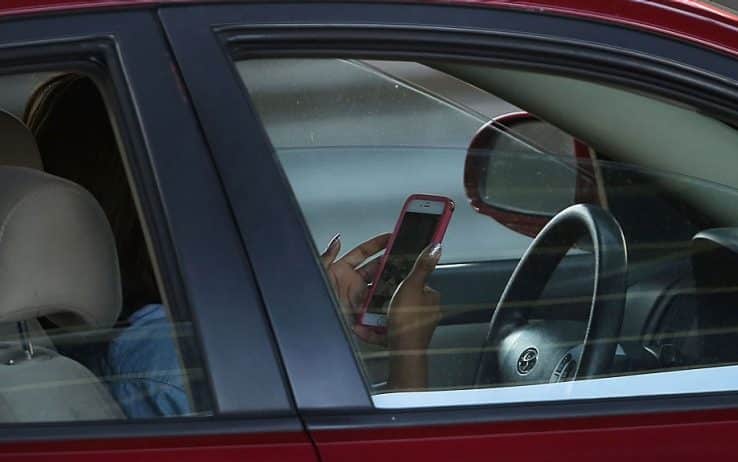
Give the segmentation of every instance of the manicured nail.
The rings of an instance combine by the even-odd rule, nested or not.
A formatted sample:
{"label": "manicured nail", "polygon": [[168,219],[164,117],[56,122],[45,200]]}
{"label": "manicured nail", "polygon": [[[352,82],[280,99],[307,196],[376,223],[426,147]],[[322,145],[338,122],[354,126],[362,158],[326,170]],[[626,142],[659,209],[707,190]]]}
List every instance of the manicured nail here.
{"label": "manicured nail", "polygon": [[328,249],[332,248],[340,239],[341,237],[341,233],[337,233],[333,238],[332,237],[327,248]]}
{"label": "manicured nail", "polygon": [[437,243],[432,246],[432,247],[429,253],[429,257],[435,258],[440,257],[441,252],[442,248],[442,244],[441,243]]}

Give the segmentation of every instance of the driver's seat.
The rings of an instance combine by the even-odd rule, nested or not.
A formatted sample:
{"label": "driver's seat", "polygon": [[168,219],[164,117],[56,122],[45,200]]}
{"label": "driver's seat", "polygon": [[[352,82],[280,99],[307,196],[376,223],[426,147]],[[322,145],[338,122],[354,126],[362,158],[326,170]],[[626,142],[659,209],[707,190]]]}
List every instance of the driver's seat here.
{"label": "driver's seat", "polygon": [[23,167],[0,167],[0,323],[16,323],[21,342],[0,342],[0,422],[90,420],[125,418],[105,386],[86,368],[77,362],[52,350],[33,345],[27,334],[27,321],[44,316],[60,327],[110,328],[117,319],[121,304],[120,280],[113,236],[103,212],[93,197],[78,185],[54,176]]}

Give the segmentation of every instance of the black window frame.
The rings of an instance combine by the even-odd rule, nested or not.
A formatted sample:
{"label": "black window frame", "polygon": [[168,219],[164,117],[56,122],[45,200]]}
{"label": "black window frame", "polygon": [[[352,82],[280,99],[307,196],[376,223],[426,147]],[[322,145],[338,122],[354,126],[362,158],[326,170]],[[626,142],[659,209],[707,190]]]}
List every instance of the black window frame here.
{"label": "black window frame", "polygon": [[[194,350],[183,353],[197,357],[207,376],[207,400],[200,405],[215,415],[150,419],[24,423],[16,422],[0,423],[0,443],[30,440],[80,440],[141,437],[303,432],[303,427],[296,415],[258,289],[219,178],[154,8],[141,7],[84,12],[61,12],[0,18],[0,74],[10,74],[34,71],[76,70],[92,77],[100,87],[114,123],[141,212],[156,259],[160,277],[175,320],[191,321],[195,332]],[[258,369],[258,374],[246,373]]]}
{"label": "black window frame", "polygon": [[[327,2],[294,3],[163,7],[160,14],[207,137],[252,261],[285,365],[299,412],[311,430],[484,422],[715,409],[738,408],[738,392],[551,402],[481,405],[462,408],[374,409],[327,282],[317,261],[317,253],[288,182],[248,94],[233,65],[236,58],[324,57],[459,61],[538,70],[623,85],[690,104],[715,117],[734,123],[738,118],[738,61],[725,53],[641,30],[585,19],[481,6]],[[227,87],[211,88],[209,69],[231,65],[232,73]]]}

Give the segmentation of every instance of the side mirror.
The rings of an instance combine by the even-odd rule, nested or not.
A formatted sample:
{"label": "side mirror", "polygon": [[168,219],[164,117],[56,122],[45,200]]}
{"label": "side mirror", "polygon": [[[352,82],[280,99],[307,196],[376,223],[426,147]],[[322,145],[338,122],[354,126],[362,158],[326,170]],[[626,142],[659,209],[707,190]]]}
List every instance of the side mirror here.
{"label": "side mirror", "polygon": [[557,128],[525,112],[518,112],[499,117],[481,127],[473,139],[467,153],[464,177],[465,188],[472,205],[478,212],[489,216],[511,229],[529,236],[535,236],[546,223],[558,212],[575,203],[597,203],[597,189],[590,159],[590,151],[588,146]]}

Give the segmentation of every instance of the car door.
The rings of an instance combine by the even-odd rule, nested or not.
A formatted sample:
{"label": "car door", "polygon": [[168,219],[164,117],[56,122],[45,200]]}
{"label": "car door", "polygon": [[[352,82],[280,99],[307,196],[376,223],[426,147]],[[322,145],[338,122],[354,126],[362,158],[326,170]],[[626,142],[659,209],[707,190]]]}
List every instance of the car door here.
{"label": "car door", "polygon": [[[16,16],[8,14],[0,6],[3,109],[22,118],[27,96],[34,87],[56,76],[74,73],[92,79],[102,94],[117,135],[146,234],[155,263],[159,289],[176,328],[181,358],[190,378],[189,392],[194,408],[182,415],[166,414],[140,419],[120,415],[112,420],[89,420],[85,411],[72,418],[45,419],[44,399],[23,404],[33,418],[3,418],[0,451],[1,460],[159,460],[176,458],[180,460],[240,460],[245,457],[263,460],[315,460],[315,452],[294,410],[253,276],[221,187],[155,13],[145,8],[87,12],[61,10]],[[20,388],[48,387],[49,391],[66,383],[40,380]],[[63,132],[51,145],[63,146],[70,140],[71,132]],[[27,363],[44,360],[30,350]],[[73,126],[75,122],[73,113],[60,116]],[[2,392],[7,399],[14,391],[5,383]],[[63,162],[80,162],[71,151]],[[77,108],[87,107],[81,100]]]}
{"label": "car door", "polygon": [[[325,72],[326,60],[370,60],[420,63],[482,89],[495,88],[525,110],[537,106],[543,119],[557,120],[575,135],[595,132],[570,123],[568,115],[549,111],[540,101],[557,94],[582,96],[579,90],[568,93],[556,84],[567,81],[580,90],[592,82],[606,82],[631,96],[646,93],[654,109],[664,98],[670,107],[686,107],[732,121],[726,102],[735,96],[736,59],[705,47],[621,25],[524,10],[458,5],[291,3],[274,4],[168,7],[159,12],[220,172],[264,300],[298,408],[323,460],[397,460],[422,457],[429,460],[484,460],[494,457],[588,460],[594,457],[614,460],[626,457],[683,459],[735,451],[729,436],[736,426],[734,383],[726,369],[702,369],[717,374],[702,382],[676,375],[634,374],[640,382],[621,377],[574,382],[576,386],[480,387],[479,381],[447,383],[433,389],[395,391],[374,380],[368,358],[378,356],[350,334],[350,318],[342,316],[318,258],[320,242],[314,242],[314,228],[301,200],[301,189],[275,143],[275,122],[266,112],[259,89],[263,82],[239,67],[247,60],[262,60],[260,69],[273,69],[272,103],[278,108],[280,92],[324,82],[322,97],[353,103],[331,79],[337,74]],[[629,211],[638,210],[632,195],[642,193],[641,214],[620,212],[611,207],[630,238],[653,210],[667,217],[672,208],[661,205],[661,191],[653,196],[623,186]],[[455,362],[478,361],[488,323],[472,323],[458,337],[473,339],[471,359],[458,356],[441,365],[447,373]],[[313,60],[318,78],[278,69],[288,60]],[[489,273],[489,293],[488,318],[509,276]],[[527,375],[536,359],[537,348],[525,348],[517,363],[518,376]],[[628,295],[636,282],[661,280],[634,266],[627,273]],[[604,163],[613,161],[615,134],[596,146]],[[534,70],[548,82],[510,71],[492,72],[495,67]],[[231,77],[215,82],[210,70],[230,67]],[[510,272],[524,252],[527,242],[518,249],[503,244],[513,255]],[[695,220],[678,229],[690,237],[700,228]],[[425,129],[399,118],[393,122],[410,131]],[[650,380],[661,377],[685,385],[672,388]],[[591,304],[591,286],[582,282],[575,293],[586,287],[584,306]],[[596,119],[582,111],[582,124],[595,126]],[[451,146],[462,163],[467,146]],[[403,169],[409,183],[423,172]],[[337,203],[342,200],[340,188],[328,189]],[[472,293],[477,286],[460,282],[458,288]],[[589,278],[591,269],[585,263],[578,276]],[[335,126],[346,131],[345,119],[336,116]],[[621,350],[627,342],[619,338],[612,355]],[[383,171],[372,176],[382,190]],[[665,121],[652,119],[635,125],[642,127]],[[292,110],[309,100],[294,98]],[[462,268],[440,264],[439,272]],[[319,186],[341,177],[326,175]],[[317,114],[303,124],[321,123]],[[731,123],[709,123],[721,130]],[[535,91],[535,101],[524,98]],[[369,161],[356,168],[371,168]],[[582,106],[587,100],[570,100]],[[607,126],[617,135],[617,126]],[[379,142],[374,147],[391,148]]]}

